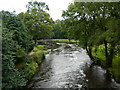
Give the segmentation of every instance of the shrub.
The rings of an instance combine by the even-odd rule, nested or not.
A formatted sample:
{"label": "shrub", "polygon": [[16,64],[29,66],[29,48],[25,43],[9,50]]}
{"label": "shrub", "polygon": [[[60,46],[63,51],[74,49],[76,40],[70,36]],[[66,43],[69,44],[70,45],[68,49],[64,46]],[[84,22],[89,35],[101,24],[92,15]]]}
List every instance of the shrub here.
{"label": "shrub", "polygon": [[25,63],[30,63],[32,61],[30,57],[28,55],[24,50],[20,48],[20,49],[17,50],[16,55],[16,64],[19,64],[24,62]]}
{"label": "shrub", "polygon": [[44,52],[37,52],[35,53],[31,56],[32,60],[39,64],[41,64],[42,61],[45,57]]}
{"label": "shrub", "polygon": [[22,70],[24,73],[27,80],[31,79],[32,76],[36,73],[38,66],[38,64],[36,62],[32,61],[32,62],[28,64],[28,63],[24,66]]}
{"label": "shrub", "polygon": [[36,51],[41,50],[45,50],[45,46],[47,45],[39,45],[35,46],[33,50]]}

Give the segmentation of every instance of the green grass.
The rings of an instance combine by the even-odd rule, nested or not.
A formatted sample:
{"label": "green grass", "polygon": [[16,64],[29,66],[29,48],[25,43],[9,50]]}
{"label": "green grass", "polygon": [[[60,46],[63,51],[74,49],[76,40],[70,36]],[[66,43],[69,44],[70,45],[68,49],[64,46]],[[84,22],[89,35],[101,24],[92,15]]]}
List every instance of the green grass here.
{"label": "green grass", "polygon": [[[112,66],[113,67],[109,68],[110,73],[114,76],[116,81],[120,82],[120,64],[119,66],[120,62],[120,54],[117,55],[116,54],[113,60]],[[97,47],[97,51],[95,53],[95,46],[92,51],[94,57],[99,58],[101,61],[101,66],[104,67],[105,67],[106,63],[104,51],[104,46],[103,45],[99,45],[101,46]]]}
{"label": "green grass", "polygon": [[47,45],[38,45],[34,47],[33,51],[44,50],[46,50],[45,46]]}
{"label": "green grass", "polygon": [[69,40],[67,39],[50,39],[54,41],[65,42],[69,42]]}
{"label": "green grass", "polygon": [[50,40],[61,42],[70,43],[75,43],[76,41],[72,39],[72,40],[69,41],[69,39],[47,39]]}

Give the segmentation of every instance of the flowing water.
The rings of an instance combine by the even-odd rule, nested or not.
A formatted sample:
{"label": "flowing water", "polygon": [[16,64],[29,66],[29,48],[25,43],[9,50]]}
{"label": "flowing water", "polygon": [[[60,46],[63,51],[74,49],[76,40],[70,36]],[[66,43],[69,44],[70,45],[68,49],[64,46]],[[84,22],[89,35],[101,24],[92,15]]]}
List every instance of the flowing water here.
{"label": "flowing water", "polygon": [[74,89],[87,90],[87,88],[115,88],[118,90],[120,89],[120,84],[117,84],[113,79],[110,81],[108,81],[105,77],[105,75],[106,71],[100,67],[98,66],[94,66],[90,68],[90,66],[92,62],[86,53],[87,52],[83,49],[74,44],[58,43],[57,44],[61,45],[59,48],[55,49],[49,50],[49,54],[46,55],[46,59],[42,64],[40,67],[40,71],[33,77],[28,86],[30,88],[36,89],[39,88],[70,88]]}

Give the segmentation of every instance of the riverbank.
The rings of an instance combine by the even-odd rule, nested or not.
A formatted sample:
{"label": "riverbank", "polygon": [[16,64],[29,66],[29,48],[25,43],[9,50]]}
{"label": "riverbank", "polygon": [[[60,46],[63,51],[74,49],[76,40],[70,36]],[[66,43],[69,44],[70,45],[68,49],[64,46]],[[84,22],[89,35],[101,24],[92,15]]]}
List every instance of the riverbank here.
{"label": "riverbank", "polygon": [[[111,68],[108,68],[109,72],[111,73],[115,80],[115,81],[120,83],[120,69],[119,71],[120,67],[120,64],[119,66],[120,62],[120,54],[118,54],[114,56],[112,66]],[[97,51],[94,47],[92,51],[94,57],[96,58],[95,61],[95,62],[100,61],[99,65],[106,69],[105,65],[106,67],[106,62],[104,52],[104,46],[103,45],[99,45],[101,46],[97,47]]]}
{"label": "riverbank", "polygon": [[24,56],[27,56],[25,57],[24,57],[24,61],[20,62],[16,65],[16,69],[18,69],[24,76],[25,81],[26,79],[26,85],[25,83],[23,87],[25,87],[29,81],[30,79],[31,81],[31,79],[37,72],[38,70],[39,72],[39,67],[44,60],[45,60],[45,56],[47,53],[47,48],[44,47],[47,45],[38,45],[36,46],[35,46],[31,52]]}
{"label": "riverbank", "polygon": [[[45,59],[45,55],[48,54],[48,51],[46,50],[51,49],[57,48],[60,46],[55,43],[59,41],[49,40],[39,40],[38,42],[38,46],[37,44],[29,54],[29,59],[31,59],[29,65],[28,62],[26,66],[26,64],[19,68],[22,68],[23,73],[24,72],[26,73],[24,73],[27,80],[28,80],[27,84],[31,81],[32,77],[34,77],[38,72],[39,70],[40,72],[40,67],[42,63]],[[63,40],[66,41],[68,40]],[[62,40],[61,42],[63,42]]]}

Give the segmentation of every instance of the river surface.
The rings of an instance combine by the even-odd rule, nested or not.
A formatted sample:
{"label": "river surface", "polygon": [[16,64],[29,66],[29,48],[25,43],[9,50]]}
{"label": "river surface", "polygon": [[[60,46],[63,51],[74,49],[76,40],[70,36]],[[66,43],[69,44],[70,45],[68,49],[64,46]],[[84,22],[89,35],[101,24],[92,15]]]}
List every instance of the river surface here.
{"label": "river surface", "polygon": [[61,45],[59,48],[55,49],[49,50],[49,54],[46,55],[46,60],[42,63],[40,67],[40,71],[34,76],[28,85],[29,88],[37,89],[38,88],[67,88],[71,89],[86,90],[89,88],[117,88],[114,90],[120,90],[120,84],[116,83],[112,78],[110,82],[107,78],[106,80],[106,74],[105,76],[106,71],[100,67],[96,65],[90,68],[90,66],[92,62],[89,57],[86,53],[87,52],[83,49],[74,44],[58,43],[57,44]]}

